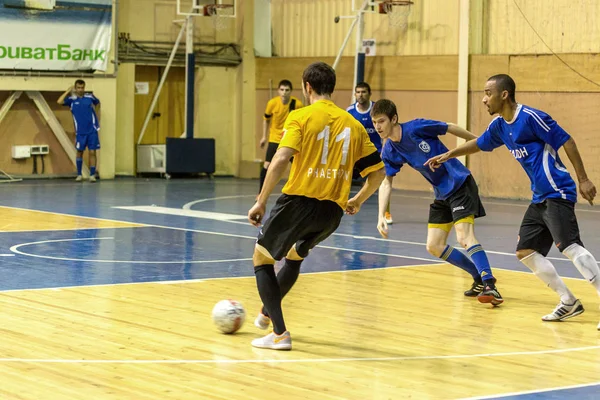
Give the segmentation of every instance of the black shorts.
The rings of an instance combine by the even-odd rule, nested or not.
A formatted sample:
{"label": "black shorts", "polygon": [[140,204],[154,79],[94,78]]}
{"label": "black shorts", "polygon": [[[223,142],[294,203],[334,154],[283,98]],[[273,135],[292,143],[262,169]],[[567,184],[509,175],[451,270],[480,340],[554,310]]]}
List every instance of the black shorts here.
{"label": "black shorts", "polygon": [[274,156],[277,151],[279,144],[280,143],[268,142],[268,145],[265,158],[265,162],[271,162]]}
{"label": "black shorts", "polygon": [[445,200],[435,200],[430,206],[429,218],[428,222],[431,224],[444,224],[451,223],[472,215],[476,218],[482,217],[486,215],[485,210],[481,202],[478,192],[478,187],[472,175],[469,175],[465,181],[457,191],[451,195]]}
{"label": "black shorts", "polygon": [[336,230],[340,223],[344,212],[339,205],[333,201],[319,200],[302,196],[289,195],[283,194],[278,199],[258,235],[257,243],[267,249],[275,260],[279,260],[286,256],[289,250],[295,245],[297,253],[303,258],[307,256],[310,250],[328,237]]}
{"label": "black shorts", "polygon": [[580,235],[577,219],[574,212],[575,206],[573,202],[563,199],[548,199],[543,202],[537,204],[531,203],[524,216],[520,227],[518,239],[517,250],[522,250],[529,249],[534,250],[545,256],[547,255],[551,248],[553,241],[561,252],[572,244],[576,243],[583,246]]}

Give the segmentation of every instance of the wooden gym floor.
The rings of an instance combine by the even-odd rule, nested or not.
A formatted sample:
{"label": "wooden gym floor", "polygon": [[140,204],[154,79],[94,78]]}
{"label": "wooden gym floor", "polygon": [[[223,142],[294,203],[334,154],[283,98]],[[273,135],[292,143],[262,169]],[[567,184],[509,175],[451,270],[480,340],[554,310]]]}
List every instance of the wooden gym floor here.
{"label": "wooden gym floor", "polygon": [[[376,238],[376,199],[370,200],[356,217],[345,217],[338,232],[315,250],[303,265],[303,274],[283,305],[294,348],[290,353],[253,349],[249,341],[263,334],[252,323],[260,304],[252,273],[251,258],[256,229],[243,220],[257,190],[257,182],[223,178],[214,180],[171,180],[121,179],[93,184],[62,181],[21,182],[2,185],[0,197],[0,318],[3,339],[0,343],[0,399],[400,399],[458,399],[463,398],[580,399],[600,397],[600,344],[598,299],[593,289],[555,249],[551,260],[586,307],[585,314],[562,323],[544,323],[539,318],[552,310],[558,301],[553,292],[520,265],[512,254],[519,223],[527,202],[485,200],[488,216],[477,223],[477,236],[489,253],[505,303],[494,309],[462,296],[471,281],[461,270],[433,259],[424,248],[429,195],[394,191],[392,210],[395,221],[388,241]],[[235,336],[218,334],[210,319],[211,306],[225,297],[240,300],[247,310],[247,322]],[[600,214],[582,204],[577,209],[585,245],[598,257]]]}

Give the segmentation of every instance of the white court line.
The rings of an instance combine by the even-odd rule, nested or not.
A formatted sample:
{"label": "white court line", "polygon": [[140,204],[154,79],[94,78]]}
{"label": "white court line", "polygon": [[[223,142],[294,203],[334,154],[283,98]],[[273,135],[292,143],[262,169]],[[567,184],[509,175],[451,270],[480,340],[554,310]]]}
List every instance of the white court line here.
{"label": "white court line", "polygon": [[[245,220],[247,217],[243,215],[227,214],[212,212],[197,211],[193,210],[153,206],[116,206],[111,208],[147,212],[161,214],[184,216],[196,218],[200,218],[211,219],[231,223],[251,226],[248,222],[236,221],[237,220]],[[356,235],[337,233],[333,233],[332,236],[350,237],[359,240],[370,240],[415,245],[426,246],[426,243],[420,242],[407,241],[392,239],[385,239],[377,237]],[[514,257],[516,257],[514,253],[496,251],[485,249],[485,253]],[[570,262],[569,258],[551,257],[546,258],[552,260],[566,262]],[[435,262],[439,262],[439,260],[428,258],[413,257],[412,259],[422,260]],[[225,198],[231,198],[236,196],[228,196]],[[193,204],[194,202],[185,204]]]}
{"label": "white court line", "polygon": [[[186,203],[182,208],[185,210],[190,210],[193,205],[201,203],[205,202],[221,200],[232,199],[240,198],[245,197],[256,197],[256,195],[234,195],[230,196],[225,196],[210,198],[201,199]],[[273,194],[268,197],[276,196],[280,195],[278,194]]]}
{"label": "white court line", "polygon": [[574,389],[600,385],[600,381],[591,383],[565,386],[543,389],[525,391],[517,392],[504,393],[500,394],[483,396],[464,398],[459,400],[478,400],[493,399],[505,397],[510,396],[515,396],[527,394],[543,393],[547,392]]}
{"label": "white court line", "polygon": [[[131,223],[130,222],[131,226],[117,226],[99,227],[77,228],[59,228],[53,229],[49,228],[39,229],[30,229],[16,230],[4,231],[0,230],[0,233],[18,233],[41,232],[51,232],[74,231],[99,230],[106,229],[104,230],[113,229],[117,229],[138,228],[146,226],[146,225],[138,223]],[[80,217],[83,218],[88,218],[86,217]]]}
{"label": "white court line", "polygon": [[[212,201],[232,199],[247,197],[257,197],[253,194],[251,195],[237,195],[207,198],[201,199],[186,203],[182,208],[185,209],[190,209],[194,205],[200,203]],[[523,204],[490,200],[486,200],[486,198],[482,198],[484,204],[497,205],[524,208],[528,208],[530,204],[530,200],[522,200],[528,202]],[[399,197],[433,201],[434,197],[433,196],[424,196],[395,193],[392,190],[392,197]],[[583,212],[600,213],[600,210],[595,210],[584,208],[577,208],[576,212]],[[271,194],[270,197],[280,195],[280,192],[275,194]],[[351,194],[355,194],[355,192],[351,192]]]}
{"label": "white court line", "polygon": [[[127,221],[123,221],[91,217],[82,217],[96,220],[135,224],[136,226],[131,226],[130,228],[150,227],[168,229],[189,232],[205,233],[220,236],[243,238],[252,240],[256,240],[256,236],[250,236],[209,231],[160,225],[140,223],[136,223]],[[393,254],[370,252],[368,254],[384,255],[399,258],[419,259],[427,261],[442,262],[438,259],[428,259],[414,258]],[[51,214],[79,217],[78,215],[66,214],[66,213],[42,211],[23,208],[0,206],[2,207],[30,211],[36,211]],[[531,274],[530,272],[520,271],[506,268],[494,267],[494,269]],[[328,247],[330,249],[335,249],[344,250],[362,253],[364,251],[353,249],[347,249]],[[584,280],[583,278],[566,277],[562,277],[563,279]],[[28,290],[26,289],[16,289],[19,290]]]}
{"label": "white court line", "polygon": [[248,216],[223,213],[203,211],[185,209],[156,206],[116,206],[111,208],[145,212],[167,215],[185,216],[187,217],[211,219],[212,220],[226,221],[238,219],[247,219]]}
{"label": "white court line", "polygon": [[8,257],[15,256],[15,254],[0,254],[0,257]]}
{"label": "white court line", "polygon": [[[253,275],[246,276],[237,276],[217,277],[190,279],[163,281],[128,282],[122,283],[97,284],[85,285],[79,285],[55,287],[32,288],[22,289],[10,289],[0,290],[0,293],[18,292],[27,291],[37,291],[50,290],[54,291],[70,289],[106,287],[132,285],[152,285],[159,284],[163,285],[178,284],[191,284],[223,280],[246,279],[255,279]],[[302,275],[332,274],[354,272],[367,272],[391,269],[399,269],[425,267],[440,266],[444,264],[413,264],[415,265],[392,266],[377,268],[373,268],[350,270],[336,270],[328,271],[306,272],[302,272]],[[511,272],[522,272],[516,271],[508,270]]]}
{"label": "white court line", "polygon": [[[515,207],[524,208],[528,208],[532,201],[529,200],[523,200],[524,202],[528,202],[523,204],[517,203],[504,202],[491,200],[487,200],[487,198],[482,198],[482,202],[486,205],[489,204],[494,205]],[[395,194],[392,192],[392,197],[399,197],[408,198],[421,199],[433,201],[434,200],[433,196],[430,197],[413,195],[399,194]],[[575,212],[581,212],[600,213],[600,210],[594,210],[587,208],[577,208]]]}
{"label": "white court line", "polygon": [[[133,206],[121,207],[115,206],[116,209],[125,209],[133,211],[140,211],[160,214],[181,215],[193,216],[194,211],[176,209],[174,208],[147,206]],[[408,256],[386,253],[371,251],[345,248],[332,246],[318,245],[317,247],[335,250],[350,251],[376,255],[401,258],[439,263],[443,263],[445,262],[439,259]],[[246,216],[241,216],[230,214],[224,214],[208,212],[202,212],[202,216],[198,218],[212,219],[224,222],[234,222],[230,219],[246,218]],[[204,233],[210,233],[228,236],[244,238],[255,240],[257,237],[234,234],[219,233],[199,230],[169,227],[169,229],[181,229],[186,231],[190,231]],[[229,219],[220,219],[220,215],[225,215]],[[235,222],[245,224],[251,227],[250,223]]]}
{"label": "white court line", "polygon": [[[371,240],[387,242],[391,242],[405,244],[417,245],[422,246],[426,246],[426,243],[418,242],[407,241],[392,239],[385,239],[377,237],[367,236],[359,236],[347,234],[335,233],[332,235],[351,237],[355,239],[366,240]],[[489,250],[486,248],[484,248],[485,252],[489,254],[503,255],[507,256],[516,257],[515,253],[504,252]],[[546,257],[547,259],[552,260],[570,262],[569,258],[551,257]]]}
{"label": "white court line", "polygon": [[465,355],[409,356],[385,357],[351,357],[329,358],[285,359],[197,359],[160,359],[150,360],[128,359],[91,359],[87,360],[83,359],[38,359],[16,358],[0,358],[0,362],[11,363],[17,362],[22,363],[95,364],[257,364],[278,363],[282,364],[291,363],[295,364],[306,363],[362,362],[369,361],[375,362],[392,361],[416,361],[423,360],[456,359],[486,358],[497,357],[527,356],[565,353],[594,350],[600,349],[600,345],[596,346],[591,346],[575,348],[547,350],[492,353],[470,354]]}
{"label": "white court line", "polygon": [[[179,285],[200,283],[214,281],[244,279],[256,279],[251,275],[246,276],[238,276],[216,277],[162,281],[129,282],[121,283],[98,284],[65,286],[53,287],[31,288],[21,289],[10,289],[0,290],[1,293],[50,290],[55,291],[72,289],[87,288],[106,287],[132,285],[166,285],[175,284]],[[411,265],[382,267],[378,268],[370,268],[350,270],[338,270],[310,272],[302,272],[302,275],[309,275],[332,274],[358,272],[372,272],[381,270],[432,267],[444,266],[450,264],[413,264]],[[513,270],[509,269],[495,268],[509,272],[532,275],[530,272]],[[580,281],[584,279],[579,278],[563,277],[563,279],[579,280]]]}
{"label": "white court line", "polygon": [[[72,217],[102,221],[106,221],[124,224],[139,225],[145,225],[147,224],[133,222],[116,220],[103,218],[85,216],[63,213],[64,212],[42,211],[44,210],[31,209],[20,207],[16,207],[10,206],[0,205],[0,208],[5,208],[17,210],[37,212],[46,214],[61,215]],[[84,229],[100,229],[98,228],[81,228]],[[136,226],[131,226],[128,228],[132,228]],[[77,185],[79,186],[82,184],[78,183]]]}
{"label": "white court line", "polygon": [[106,240],[114,240],[114,237],[103,237],[99,238],[87,238],[65,239],[49,240],[25,243],[12,246],[10,250],[15,253],[21,255],[39,258],[66,261],[108,263],[146,264],[179,264],[220,263],[227,262],[248,261],[253,259],[251,258],[228,259],[214,260],[184,260],[162,261],[127,260],[97,259],[75,258],[59,257],[35,254],[23,252],[18,248],[32,245],[62,242],[83,241]]}

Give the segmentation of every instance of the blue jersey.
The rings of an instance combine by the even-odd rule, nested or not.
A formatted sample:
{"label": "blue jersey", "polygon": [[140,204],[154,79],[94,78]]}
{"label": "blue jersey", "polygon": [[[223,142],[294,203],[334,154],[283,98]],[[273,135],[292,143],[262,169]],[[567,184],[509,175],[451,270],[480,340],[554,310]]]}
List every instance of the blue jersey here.
{"label": "blue jersey", "polygon": [[516,160],[522,165],[531,182],[531,188],[533,192],[533,203],[540,203],[549,198],[560,198],[575,202],[577,198],[576,185],[558,156],[558,150],[570,137],[550,116],[541,111],[519,104],[512,121],[507,122],[500,116],[494,119],[490,124],[484,134],[477,139],[477,146],[484,151],[490,151],[505,144]]}
{"label": "blue jersey", "polygon": [[448,127],[446,123],[437,121],[422,119],[417,119],[400,124],[402,131],[402,136],[400,142],[394,142],[388,138],[381,153],[387,176],[395,176],[404,164],[407,164],[422,174],[425,179],[433,185],[436,200],[445,200],[459,189],[471,173],[459,160],[451,159],[434,171],[423,164],[430,158],[444,153],[448,151],[445,145],[439,140],[438,136],[446,134]]}
{"label": "blue jersey", "polygon": [[372,120],[370,113],[374,103],[375,102],[371,101],[368,110],[364,112],[359,111],[356,103],[350,106],[346,109],[351,115],[363,125],[367,132],[371,141],[376,147],[378,152],[381,153],[382,149],[381,138],[375,129]]}
{"label": "blue jersey", "polygon": [[85,93],[83,97],[72,96],[65,98],[63,105],[70,106],[74,122],[75,130],[77,135],[86,135],[96,133],[99,129],[99,122],[95,112],[94,106],[99,104],[99,100],[92,94]]}

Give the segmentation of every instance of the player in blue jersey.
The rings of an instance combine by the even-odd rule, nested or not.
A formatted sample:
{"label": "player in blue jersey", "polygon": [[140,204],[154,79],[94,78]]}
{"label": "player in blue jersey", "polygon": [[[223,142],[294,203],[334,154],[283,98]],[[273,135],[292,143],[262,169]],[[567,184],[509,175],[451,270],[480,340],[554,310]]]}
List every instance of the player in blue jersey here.
{"label": "player in blue jersey", "polygon": [[100,105],[99,101],[92,93],[85,93],[85,82],[79,78],[75,83],[74,87],[71,87],[61,95],[57,102],[58,104],[70,107],[72,113],[76,135],[76,145],[77,155],[76,159],[77,173],[76,181],[82,181],[83,151],[87,148],[89,152],[90,176],[90,182],[96,182],[96,150],[100,149],[98,133],[99,129],[99,119],[96,112]]}
{"label": "player in blue jersey", "polygon": [[[363,125],[367,132],[371,141],[380,153],[382,149],[382,141],[375,129],[372,120],[370,112],[374,103],[371,99],[371,88],[369,84],[365,82],[359,82],[355,88],[355,93],[356,103],[353,104],[346,109],[351,115]],[[390,210],[391,191],[389,189],[386,204],[385,219],[388,224],[393,224],[393,219]],[[383,185],[390,185],[391,189],[391,181],[384,180]]]}
{"label": "player in blue jersey", "polygon": [[[428,225],[427,246],[428,252],[468,272],[474,280],[471,289],[465,292],[465,296],[477,296],[480,302],[498,305],[504,302],[495,285],[496,281],[491,270],[486,253],[474,235],[474,219],[485,216],[485,211],[479,197],[477,185],[469,170],[457,160],[452,160],[442,168],[433,171],[423,164],[432,156],[446,153],[448,150],[438,137],[448,132],[458,137],[468,140],[476,138],[473,134],[454,124],[424,119],[418,119],[399,124],[396,105],[391,100],[381,99],[373,105],[371,113],[376,131],[385,141],[381,157],[384,163],[388,182],[399,172],[403,165],[407,164],[419,172],[434,187],[435,199],[430,206]],[[380,188],[379,215],[377,227],[383,238],[388,236],[388,227],[384,217],[386,191],[391,190],[391,184]],[[447,238],[454,225],[458,242],[466,249],[470,258],[451,246],[447,245]]]}
{"label": "player in blue jersey", "polygon": [[533,193],[532,202],[526,212],[520,227],[516,254],[519,260],[560,296],[560,302],[553,312],[541,318],[545,321],[561,321],[585,312],[582,304],[565,285],[546,256],[554,242],[560,251],[569,258],[584,277],[590,281],[600,295],[600,271],[593,255],[583,247],[574,210],[577,197],[576,185],[558,155],[558,150],[562,147],[573,165],[579,182],[579,191],[583,198],[592,204],[596,193],[595,185],[588,179],[581,157],[574,140],[546,113],[516,102],[515,97],[516,84],[510,76],[502,74],[490,77],[485,85],[483,101],[490,115],[499,114],[490,124],[482,136],[444,154],[432,158],[425,163],[432,169],[437,169],[445,162],[451,162],[452,158],[481,151],[491,151],[496,148],[505,145],[521,165],[530,179]]}

